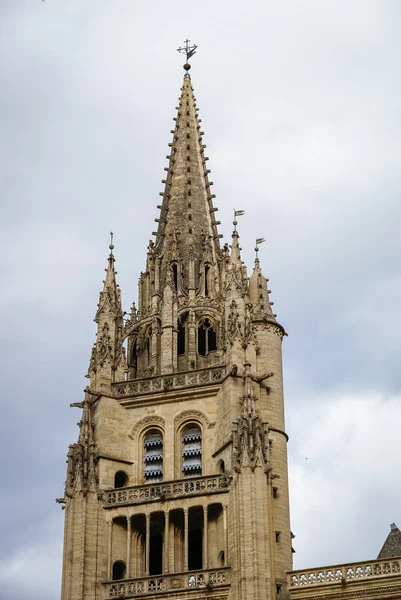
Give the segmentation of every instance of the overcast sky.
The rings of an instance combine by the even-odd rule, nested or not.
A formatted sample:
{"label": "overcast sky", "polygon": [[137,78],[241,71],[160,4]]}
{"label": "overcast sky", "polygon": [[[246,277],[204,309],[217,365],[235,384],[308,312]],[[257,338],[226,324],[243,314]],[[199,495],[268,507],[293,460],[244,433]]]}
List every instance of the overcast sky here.
{"label": "overcast sky", "polygon": [[287,429],[289,434],[291,506],[296,568],[376,558],[393,520],[401,525],[399,464],[401,447],[400,245],[401,87],[401,3],[396,0],[255,0],[205,0],[195,3],[179,0],[0,0],[0,104],[1,292],[0,300],[2,381],[0,535],[0,596],[9,599],[53,600],[59,596],[64,515],[54,499],[63,495],[68,444],[77,440],[79,412],[68,405],[81,400],[95,328],[93,320],[106,264],[110,230],[114,231],[116,263],[126,311],[137,296],[137,282],[155,219],[183,69],[183,58],[175,50],[187,36],[199,46],[191,73],[208,148],[222,233],[229,239],[233,207],[247,210],[239,223],[243,256],[251,269],[255,236],[265,236],[260,256],[280,321],[290,333],[284,344]]}

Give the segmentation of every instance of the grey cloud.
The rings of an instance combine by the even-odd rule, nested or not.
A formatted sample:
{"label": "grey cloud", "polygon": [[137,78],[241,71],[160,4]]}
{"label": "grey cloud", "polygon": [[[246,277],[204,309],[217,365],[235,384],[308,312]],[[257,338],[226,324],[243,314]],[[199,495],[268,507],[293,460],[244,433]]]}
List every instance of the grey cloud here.
{"label": "grey cloud", "polygon": [[[229,241],[233,207],[247,209],[239,224],[243,257],[251,270],[255,235],[267,237],[260,253],[264,273],[269,276],[276,313],[291,335],[284,343],[287,418],[291,442],[292,506],[298,565],[361,558],[358,546],[341,553],[350,527],[358,527],[358,508],[369,497],[370,515],[364,514],[364,547],[367,557],[375,556],[399,508],[399,489],[392,484],[388,450],[375,444],[375,469],[385,463],[386,495],[378,498],[375,474],[351,467],[352,481],[332,466],[332,447],[339,465],[354,454],[354,464],[362,464],[372,421],[357,423],[356,410],[371,416],[380,413],[375,437],[385,440],[386,414],[395,429],[401,422],[396,400],[400,392],[400,185],[400,45],[398,32],[401,12],[398,2],[352,1],[345,8],[337,2],[255,2],[248,8],[238,2],[205,2],[191,9],[182,1],[143,3],[101,1],[2,1],[0,8],[0,153],[1,229],[2,259],[0,264],[2,332],[0,351],[3,376],[2,467],[0,581],[11,600],[29,592],[31,599],[52,600],[59,589],[63,515],[53,498],[62,495],[67,445],[76,440],[78,415],[67,407],[81,398],[94,332],[93,319],[106,263],[109,230],[115,231],[116,263],[126,311],[136,296],[136,285],[154,223],[181,77],[182,58],[174,50],[187,35],[200,46],[191,71],[200,110],[224,236]],[[339,441],[329,434],[341,414],[341,425],[349,418],[358,430],[358,447],[348,444],[344,425]],[[322,488],[313,505],[314,523],[307,497],[308,480]],[[307,470],[302,456],[316,437],[315,460]],[[330,520],[330,527],[323,532],[318,524]],[[390,450],[399,455],[398,440]],[[328,433],[324,446],[319,431]],[[363,398],[375,397],[365,408]]]}

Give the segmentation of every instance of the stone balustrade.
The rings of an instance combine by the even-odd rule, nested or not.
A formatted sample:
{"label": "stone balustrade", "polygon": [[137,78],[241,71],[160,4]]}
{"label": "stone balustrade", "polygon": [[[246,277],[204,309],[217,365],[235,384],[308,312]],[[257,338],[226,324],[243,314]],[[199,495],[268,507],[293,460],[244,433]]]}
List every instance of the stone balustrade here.
{"label": "stone balustrade", "polygon": [[136,598],[150,594],[154,594],[196,589],[204,588],[208,590],[230,585],[230,567],[215,569],[208,569],[200,571],[177,573],[110,582],[105,583],[106,591],[105,600],[116,598]]}
{"label": "stone balustrade", "polygon": [[401,574],[401,559],[396,558],[386,559],[352,563],[306,570],[292,571],[288,575],[291,594],[301,588],[306,588],[312,586],[323,586],[339,584],[346,584],[366,579],[379,578],[386,578]]}
{"label": "stone balustrade", "polygon": [[149,377],[121,382],[112,384],[113,393],[120,398],[174,390],[182,388],[196,387],[221,382],[225,374],[225,367],[210,367],[210,368],[153,377]]}
{"label": "stone balustrade", "polygon": [[216,475],[214,476],[206,476],[194,478],[134,486],[116,489],[104,492],[103,500],[105,508],[112,508],[120,506],[129,505],[193,496],[198,496],[225,492],[229,490],[230,479],[225,475]]}

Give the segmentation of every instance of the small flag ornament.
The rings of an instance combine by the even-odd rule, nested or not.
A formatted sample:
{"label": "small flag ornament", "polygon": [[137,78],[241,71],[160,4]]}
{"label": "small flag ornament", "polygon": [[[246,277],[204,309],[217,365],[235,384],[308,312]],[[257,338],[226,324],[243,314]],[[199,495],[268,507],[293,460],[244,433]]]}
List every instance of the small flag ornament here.
{"label": "small flag ornament", "polygon": [[266,241],[265,238],[256,238],[256,243],[255,248],[256,258],[256,260],[258,256],[259,246],[260,244]]}
{"label": "small flag ornament", "polygon": [[243,210],[239,210],[233,209],[234,213],[234,218],[233,223],[234,227],[234,231],[236,231],[237,222],[236,218],[245,214],[245,211]]}

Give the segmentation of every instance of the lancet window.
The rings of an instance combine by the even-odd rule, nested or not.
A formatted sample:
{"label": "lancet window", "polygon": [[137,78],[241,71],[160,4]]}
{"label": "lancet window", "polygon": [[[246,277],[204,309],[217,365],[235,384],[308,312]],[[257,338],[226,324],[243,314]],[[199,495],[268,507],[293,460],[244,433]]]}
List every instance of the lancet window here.
{"label": "lancet window", "polygon": [[150,483],[162,481],[163,477],[163,437],[161,431],[153,430],[144,436],[144,468],[143,473],[146,483]]}
{"label": "lancet window", "polygon": [[178,329],[177,340],[177,351],[178,355],[182,355],[186,353],[187,333],[187,325],[188,313],[183,313],[178,320],[178,324],[177,331]]}
{"label": "lancet window", "polygon": [[182,437],[182,472],[185,477],[194,477],[202,475],[202,432],[199,426],[195,424],[190,424],[183,430]]}
{"label": "lancet window", "polygon": [[217,335],[215,330],[212,324],[209,319],[206,318],[201,320],[198,326],[198,354],[203,356],[207,356],[211,351],[217,350]]}
{"label": "lancet window", "polygon": [[172,273],[174,288],[177,293],[178,289],[178,266],[175,262],[171,264]]}

